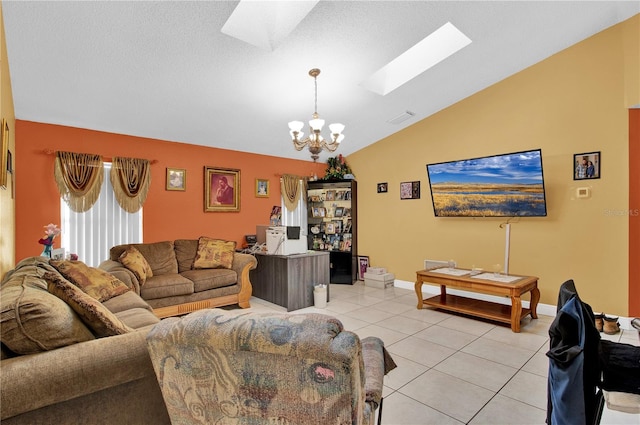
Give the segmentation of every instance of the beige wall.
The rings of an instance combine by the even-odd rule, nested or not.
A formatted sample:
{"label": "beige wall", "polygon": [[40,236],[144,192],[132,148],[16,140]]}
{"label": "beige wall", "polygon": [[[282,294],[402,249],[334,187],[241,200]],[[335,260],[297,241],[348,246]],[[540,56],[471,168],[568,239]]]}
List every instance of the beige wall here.
{"label": "beige wall", "polygon": [[[13,193],[13,180],[15,175],[7,174],[7,189],[0,189],[0,278],[7,271],[13,267],[15,255],[15,197]],[[0,116],[8,122],[10,134],[9,149],[14,155],[13,161],[15,164],[15,119],[12,93],[4,31],[4,24],[2,16],[2,4],[0,4]],[[6,166],[6,164],[0,164],[0,166]]]}
{"label": "beige wall", "polygon": [[[542,148],[548,210],[548,217],[517,219],[511,227],[511,250],[510,273],[538,276],[542,303],[555,305],[559,286],[566,279],[573,278],[583,299],[590,303],[596,311],[626,315],[628,310],[628,196],[629,178],[628,153],[628,108],[640,102],[638,75],[640,15],[606,30],[393,135],[348,157],[359,183],[359,254],[370,256],[371,264],[386,267],[401,280],[413,282],[425,259],[456,260],[460,266],[489,268],[495,263],[504,263],[505,231],[498,226],[505,220],[486,218],[434,218],[425,165],[431,163]],[[573,180],[572,167],[573,153],[602,152],[602,179],[579,183]],[[421,200],[399,200],[399,182],[421,181]],[[579,186],[592,187],[592,199],[576,200],[573,192]],[[377,182],[389,182],[389,193],[376,193]]]}

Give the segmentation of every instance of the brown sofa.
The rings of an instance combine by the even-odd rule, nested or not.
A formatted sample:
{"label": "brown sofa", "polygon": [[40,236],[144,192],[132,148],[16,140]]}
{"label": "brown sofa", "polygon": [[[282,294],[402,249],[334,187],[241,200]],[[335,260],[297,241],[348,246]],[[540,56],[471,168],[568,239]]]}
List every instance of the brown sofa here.
{"label": "brown sofa", "polygon": [[2,345],[2,358],[0,362],[0,420],[3,425],[28,424],[171,424],[153,369],[145,342],[146,333],[159,321],[145,301],[131,290],[101,303],[125,325],[132,329],[123,334],[97,338],[86,322],[64,301],[48,291],[44,274],[48,272],[63,278],[45,257],[32,257],[23,260],[5,276],[0,285],[0,318]]}
{"label": "brown sofa", "polygon": [[152,243],[132,244],[144,257],[153,271],[153,277],[149,278],[141,285],[135,274],[117,260],[130,245],[119,245],[111,248],[109,260],[103,262],[99,267],[114,275],[131,287],[153,308],[155,314],[161,318],[184,314],[202,309],[237,304],[242,308],[250,307],[249,300],[252,293],[252,287],[249,278],[249,271],[256,268],[257,262],[254,256],[235,252],[231,269],[220,268],[208,269],[192,269],[198,249],[198,239],[189,240],[180,239],[173,241],[167,241]]}

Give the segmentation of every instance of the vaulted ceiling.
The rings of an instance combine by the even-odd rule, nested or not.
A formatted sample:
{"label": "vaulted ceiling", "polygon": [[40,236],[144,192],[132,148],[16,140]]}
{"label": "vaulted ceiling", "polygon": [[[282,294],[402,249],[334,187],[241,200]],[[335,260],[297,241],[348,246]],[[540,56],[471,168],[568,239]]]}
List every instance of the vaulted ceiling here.
{"label": "vaulted ceiling", "polygon": [[[639,1],[319,1],[304,18],[274,49],[260,48],[220,32],[239,2],[235,1],[42,1],[2,1],[16,117],[20,119],[305,160],[310,160],[308,151],[294,151],[286,124],[293,120],[307,121],[314,111],[314,84],[307,72],[315,66],[323,71],[318,78],[318,113],[328,122],[343,122],[345,138],[337,153],[348,155],[396,132],[639,12]],[[373,73],[449,21],[473,41],[469,45],[385,96],[374,93],[360,85]],[[387,122],[409,110],[416,115],[398,125]]]}

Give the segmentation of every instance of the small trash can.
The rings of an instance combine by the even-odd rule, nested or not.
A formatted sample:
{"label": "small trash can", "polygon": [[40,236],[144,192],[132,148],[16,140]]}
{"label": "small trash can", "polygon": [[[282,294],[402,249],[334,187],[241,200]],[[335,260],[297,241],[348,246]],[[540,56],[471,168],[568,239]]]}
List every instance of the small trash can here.
{"label": "small trash can", "polygon": [[323,309],[326,308],[327,302],[327,286],[324,284],[314,285],[314,307]]}

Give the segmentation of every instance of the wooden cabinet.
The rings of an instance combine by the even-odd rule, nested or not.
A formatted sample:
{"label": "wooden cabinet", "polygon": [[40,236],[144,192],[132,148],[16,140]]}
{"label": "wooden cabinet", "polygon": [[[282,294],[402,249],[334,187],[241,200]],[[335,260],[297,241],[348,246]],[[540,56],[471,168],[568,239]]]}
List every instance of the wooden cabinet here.
{"label": "wooden cabinet", "polygon": [[330,283],[351,284],[357,279],[357,182],[353,180],[339,180],[337,181],[319,181],[309,182],[307,194],[308,206],[308,249],[318,251],[328,251],[330,255]]}
{"label": "wooden cabinet", "polygon": [[[295,254],[286,256],[278,255],[270,255],[259,253],[255,254],[258,261],[256,269],[250,271],[250,278],[253,288],[252,295],[284,307],[289,311],[314,306],[314,285],[329,283],[329,254],[324,252],[314,252],[303,254]],[[329,301],[329,285],[327,285],[327,301]]]}

